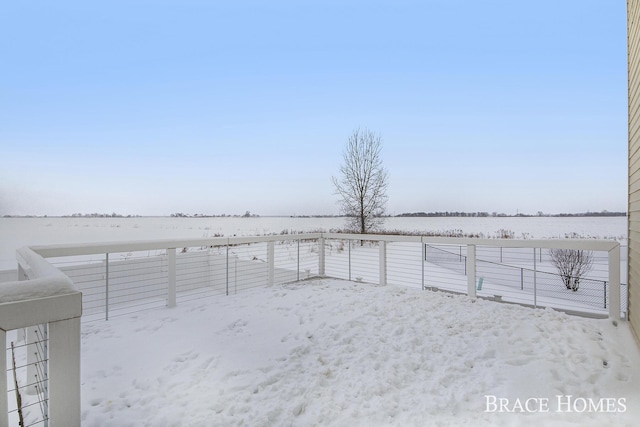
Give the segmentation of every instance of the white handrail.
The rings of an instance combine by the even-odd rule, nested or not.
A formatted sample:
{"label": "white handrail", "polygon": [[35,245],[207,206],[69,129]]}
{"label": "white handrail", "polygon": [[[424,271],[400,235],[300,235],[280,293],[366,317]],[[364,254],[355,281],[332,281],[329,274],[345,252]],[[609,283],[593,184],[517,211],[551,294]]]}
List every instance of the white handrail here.
{"label": "white handrail", "polygon": [[[29,248],[23,248],[17,251],[20,272],[30,280],[0,283],[0,343],[6,344],[6,331],[47,323],[49,327],[49,417],[55,425],[80,426],[80,320],[82,313],[82,294],[77,291],[69,278]],[[0,377],[0,426],[8,426],[7,380]],[[0,366],[6,366],[6,351],[0,352]]]}

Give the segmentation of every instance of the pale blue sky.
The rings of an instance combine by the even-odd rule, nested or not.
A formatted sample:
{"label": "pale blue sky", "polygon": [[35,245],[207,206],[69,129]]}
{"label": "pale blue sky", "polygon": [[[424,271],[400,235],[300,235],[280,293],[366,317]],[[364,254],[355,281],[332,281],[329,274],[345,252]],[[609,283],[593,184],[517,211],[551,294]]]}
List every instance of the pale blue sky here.
{"label": "pale blue sky", "polygon": [[407,1],[126,1],[78,2],[3,1],[0,10],[0,214],[63,214],[113,211],[124,214],[167,215],[171,213],[240,214],[247,210],[261,215],[338,214],[330,176],[338,174],[343,146],[353,129],[367,127],[383,137],[383,161],[389,173],[388,212],[455,210],[516,213],[626,210],[627,125],[626,4],[621,0],[455,1],[445,0]]}

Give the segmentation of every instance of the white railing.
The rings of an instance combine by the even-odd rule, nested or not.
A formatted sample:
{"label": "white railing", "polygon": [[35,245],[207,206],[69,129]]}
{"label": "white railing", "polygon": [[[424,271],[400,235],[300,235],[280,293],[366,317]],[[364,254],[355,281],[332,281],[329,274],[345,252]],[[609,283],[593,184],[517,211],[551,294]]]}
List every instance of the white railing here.
{"label": "white railing", "polygon": [[[463,293],[474,299],[480,297],[541,307],[552,307],[584,314],[624,318],[626,309],[621,310],[620,247],[616,241],[592,240],[512,240],[328,233],[311,233],[273,236],[170,240],[41,246],[18,250],[20,281],[0,284],[0,335],[6,343],[6,331],[48,323],[48,413],[43,415],[45,424],[71,426],[80,425],[80,319],[93,320],[153,307],[172,307],[184,300],[235,293],[249,288],[303,280],[312,277],[332,277],[385,285],[389,283]],[[550,248],[588,250],[597,254],[592,282],[605,284],[597,293],[604,299],[593,307],[576,297],[582,293],[563,290],[560,282],[548,286],[540,276],[554,274],[543,252]],[[0,415],[8,411],[6,381],[0,381]],[[431,251],[443,249],[458,260],[456,264],[434,258]],[[521,275],[514,279],[499,268],[519,269]],[[0,362],[7,366],[7,353],[3,351]],[[7,417],[0,416],[0,427],[7,424]],[[558,287],[553,292],[545,290],[545,286]],[[530,277],[524,278],[525,269]]]}
{"label": "white railing", "polygon": [[[347,261],[327,258],[327,276],[360,280],[377,283],[418,284],[424,289],[436,289],[468,294],[471,298],[482,297],[540,307],[549,307],[580,314],[618,319],[626,317],[626,291],[621,294],[620,273],[620,245],[614,241],[578,239],[517,240],[403,236],[374,236],[365,236],[365,244],[336,245],[346,254]],[[584,288],[574,292],[564,287],[548,256],[548,249],[579,249],[593,252],[594,268],[584,280]],[[447,246],[458,254],[463,263],[462,268],[446,268],[429,257],[429,248]],[[360,242],[361,235],[324,234],[326,240]],[[528,288],[524,287],[520,276],[510,284],[510,272],[514,270],[526,272]],[[502,254],[502,260],[494,259],[497,254]],[[376,262],[380,264],[379,268],[371,268]],[[555,277],[556,283],[550,283],[550,277]],[[374,247],[366,249],[368,242]],[[496,276],[502,276],[500,280],[496,280]],[[343,273],[338,272],[341,265]]]}
{"label": "white railing", "polygon": [[[383,284],[390,283],[464,293],[472,298],[481,297],[541,307],[548,307],[585,314],[618,318],[626,316],[626,292],[620,292],[620,245],[614,241],[583,239],[514,240],[510,239],[487,239],[329,233],[312,233],[270,236],[127,242],[32,247],[36,252],[48,258],[70,277],[84,294],[85,319],[97,319],[153,307],[172,306],[184,300],[237,292],[247,288],[294,281],[310,277],[324,276]],[[564,290],[557,273],[549,261],[548,252],[550,248],[587,250],[594,252],[594,267],[578,292]],[[458,253],[461,263],[447,265],[432,255],[434,250]]]}
{"label": "white railing", "polygon": [[[25,328],[32,331],[34,326],[42,325],[48,330],[47,347],[43,346],[44,337],[28,338],[32,345],[46,352],[30,349],[26,356],[27,362],[23,366],[27,373],[9,383],[14,384],[13,389],[8,390],[6,377],[0,380],[0,426],[9,426],[9,412],[13,419],[18,419],[17,412],[23,408],[17,407],[13,411],[9,411],[9,396],[21,393],[27,402],[27,394],[36,394],[35,398],[41,402],[41,412],[38,422],[46,426],[80,426],[80,320],[82,313],[82,295],[75,288],[69,278],[30,249],[25,248],[17,251],[19,267],[19,281],[0,283],[0,341],[6,345],[7,333]],[[7,351],[1,351],[0,356],[0,366],[7,367]],[[13,369],[8,369],[7,375],[14,374]],[[29,343],[24,343],[22,348],[29,348]]]}

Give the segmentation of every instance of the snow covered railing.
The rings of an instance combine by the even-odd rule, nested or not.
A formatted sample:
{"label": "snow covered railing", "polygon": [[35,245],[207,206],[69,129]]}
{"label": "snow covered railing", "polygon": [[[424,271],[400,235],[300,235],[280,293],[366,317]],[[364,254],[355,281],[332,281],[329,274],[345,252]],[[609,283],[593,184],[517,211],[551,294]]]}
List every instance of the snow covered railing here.
{"label": "snow covered railing", "polygon": [[[0,283],[0,342],[7,344],[7,332],[42,325],[48,325],[48,350],[41,361],[48,362],[45,369],[48,378],[39,378],[38,383],[44,385],[44,390],[38,390],[45,394],[46,404],[41,421],[46,425],[57,426],[80,426],[80,320],[82,313],[82,294],[77,291],[69,278],[28,247],[17,250],[19,281]],[[0,380],[0,426],[9,426],[7,378]],[[21,379],[28,385],[19,388],[25,389],[36,382],[33,377],[37,374],[32,370],[35,365],[29,350],[26,378]],[[1,351],[0,356],[0,366],[7,367],[7,351]],[[13,390],[11,398],[17,399],[17,390]]]}
{"label": "snow covered railing", "polygon": [[33,250],[49,260],[69,276],[83,293],[83,320],[107,319],[113,315],[123,315],[149,308],[172,307],[181,301],[222,294],[227,295],[253,287],[258,287],[276,283],[285,283],[322,275],[319,269],[320,233],[269,236],[162,240],[39,246],[32,246]]}
{"label": "snow covered railing", "polygon": [[[17,251],[19,281],[0,284],[0,335],[6,343],[7,331],[48,324],[48,409],[43,417],[45,425],[80,426],[80,316],[91,316],[108,319],[110,312],[127,313],[149,307],[171,307],[183,300],[198,299],[214,295],[227,295],[250,288],[297,281],[313,277],[333,277],[384,285],[388,283],[464,293],[473,299],[481,297],[580,312],[581,307],[563,307],[539,289],[543,285],[537,274],[551,274],[548,262],[543,262],[543,249],[568,249],[592,251],[605,255],[599,257],[602,269],[595,273],[604,284],[605,314],[614,319],[625,318],[621,313],[620,276],[620,246],[616,241],[555,239],[541,240],[485,239],[390,235],[369,235],[334,233],[310,233],[251,237],[238,237],[38,246]],[[493,283],[479,265],[487,260],[491,251],[499,254],[501,262],[510,262],[518,268],[532,272],[532,289],[524,289],[522,278],[512,285],[521,295],[504,285]],[[446,245],[458,251],[458,262],[464,262],[464,267],[448,268],[430,258],[429,247]],[[8,392],[6,379],[0,382],[0,427],[8,425]],[[0,362],[7,366],[7,352],[2,352]],[[564,289],[566,296],[578,295]]]}
{"label": "snow covered railing", "polygon": [[[605,270],[597,272],[606,286],[600,290],[608,316],[614,319],[624,318],[627,314],[621,309],[620,260],[620,243],[610,240],[582,239],[487,239],[420,236],[378,235],[368,235],[333,233],[323,233],[323,238],[328,241],[350,241],[350,245],[341,252],[347,252],[348,264],[348,274],[336,275],[341,265],[336,261],[331,261],[332,265],[327,267],[326,275],[351,280],[360,280],[382,284],[412,281],[420,283],[423,289],[441,289],[464,293],[472,298],[487,297],[502,301],[511,301],[535,307],[550,307],[583,314],[595,313],[590,309],[573,303],[573,298],[580,293],[568,292],[565,301],[552,297],[545,296],[542,291],[543,283],[536,275],[549,274],[549,267],[536,262],[538,253],[543,249],[565,249],[591,251],[605,254]],[[497,250],[525,251],[529,253],[528,267],[533,273],[533,288],[524,294],[497,286],[492,287],[495,293],[488,293],[492,288],[490,282],[484,290],[482,286],[484,277],[479,274],[478,265],[490,247]],[[456,274],[433,265],[427,257],[427,247],[431,245],[447,245],[461,249],[461,259],[465,260],[464,274]],[[362,266],[376,264],[376,257],[380,272],[375,272]],[[377,248],[366,249],[366,243],[373,243]],[[421,260],[417,262],[414,255],[422,253]],[[463,286],[459,286],[461,279],[465,282]],[[449,286],[455,282],[459,282],[457,286]],[[507,297],[503,299],[503,292]]]}
{"label": "snow covered railing", "polygon": [[[472,298],[481,297],[539,307],[550,307],[572,312],[602,317],[624,318],[626,309],[626,292],[621,293],[620,276],[620,245],[614,241],[587,239],[556,239],[534,240],[459,238],[419,236],[325,233],[310,233],[247,237],[234,237],[40,246],[31,248],[56,265],[69,276],[83,293],[84,320],[108,319],[110,315],[122,315],[148,308],[173,306],[182,301],[216,295],[227,295],[254,287],[291,282],[312,277],[331,277],[382,284],[388,283],[464,293]],[[555,248],[594,251],[597,267],[584,281],[579,293],[567,290],[549,260],[548,251]],[[449,268],[432,257],[432,247],[447,246],[459,253],[459,262]],[[499,262],[490,262],[499,255]]]}

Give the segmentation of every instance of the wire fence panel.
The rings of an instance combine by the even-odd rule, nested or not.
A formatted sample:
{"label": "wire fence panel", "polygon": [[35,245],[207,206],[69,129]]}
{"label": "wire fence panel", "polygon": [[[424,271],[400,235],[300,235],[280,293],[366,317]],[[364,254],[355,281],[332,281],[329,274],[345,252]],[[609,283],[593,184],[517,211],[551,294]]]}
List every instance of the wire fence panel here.
{"label": "wire fence panel", "polygon": [[166,306],[167,296],[168,264],[165,251],[139,251],[137,252],[115,253],[104,255],[102,262],[76,260],[68,261],[55,260],[55,265],[63,271],[74,283],[77,288],[83,295],[83,321],[103,319],[114,316],[124,315],[147,309]]}
{"label": "wire fence panel", "polygon": [[58,262],[56,265],[71,279],[78,290],[82,292],[83,314],[83,319],[104,319],[106,310],[106,294],[105,290],[106,282],[106,263],[104,260],[105,256],[103,254],[103,261],[89,261],[79,264],[76,262]]}
{"label": "wire fence panel", "polygon": [[255,287],[264,286],[268,284],[267,242],[257,243],[230,245],[228,249],[228,260],[227,264],[228,274],[228,293],[232,294]]}
{"label": "wire fence panel", "polygon": [[177,253],[176,258],[176,301],[180,302],[194,300],[212,296],[221,295],[226,293],[226,247],[211,247],[209,248],[184,248]]}
{"label": "wire fence panel", "polygon": [[167,306],[168,261],[165,254],[157,256],[149,256],[146,252],[131,252],[124,254],[109,254],[108,308],[109,316],[125,315],[142,310]]}
{"label": "wire fence panel", "polygon": [[391,284],[396,284],[405,286],[422,288],[424,275],[423,270],[424,263],[423,260],[423,245],[419,242],[389,242],[387,245],[387,282]]}
{"label": "wire fence panel", "polygon": [[[477,292],[479,296],[491,297],[529,305],[553,307],[566,310],[573,310],[598,314],[606,314],[609,291],[607,283],[608,275],[608,254],[601,252],[589,252],[592,262],[588,277],[580,278],[578,290],[567,289],[562,278],[552,260],[549,250],[538,248],[510,248],[477,246],[476,251],[476,266]],[[456,273],[467,275],[466,250],[463,246],[441,245],[427,245],[426,253],[428,262]],[[626,293],[622,289],[621,296],[621,307],[626,310]],[[443,281],[453,279],[450,275],[440,272]],[[430,274],[428,280],[432,279]]]}
{"label": "wire fence panel", "polygon": [[467,273],[466,260],[466,246],[454,245],[438,245],[426,244],[426,261],[433,264],[446,268],[459,274],[466,275]]}
{"label": "wire fence panel", "polygon": [[379,242],[362,240],[351,240],[350,243],[348,253],[350,256],[350,270],[351,276],[350,280],[361,281],[371,283],[380,283],[379,276],[380,271],[379,256],[380,251],[379,246]]}
{"label": "wire fence panel", "polygon": [[48,401],[48,330],[47,325],[39,325],[28,328],[31,338],[27,344],[24,335],[24,330],[14,330],[7,334],[5,349],[8,363],[6,372],[8,384],[8,409],[9,425],[19,426],[21,416],[25,427],[36,426],[48,426],[49,420]]}
{"label": "wire fence panel", "polygon": [[274,245],[274,283],[287,283],[295,281],[307,279],[318,275],[319,257],[319,244],[318,240],[311,240],[297,239],[299,240],[276,241]]}
{"label": "wire fence panel", "polygon": [[350,280],[350,257],[349,253],[350,249],[350,244],[348,239],[325,239],[325,275],[329,277],[337,278],[346,280]]}
{"label": "wire fence panel", "polygon": [[[319,239],[282,236],[281,240],[261,239],[221,245],[177,248],[175,265],[176,301],[183,301],[237,292],[271,283],[286,283],[318,276],[320,257]],[[587,276],[580,279],[576,291],[567,288],[552,258],[551,250],[543,248],[526,248],[474,245],[476,249],[475,270],[477,295],[530,305],[551,307],[605,315],[610,305],[609,260],[607,251],[587,251],[591,260],[591,268]],[[169,260],[163,249],[52,259],[74,282],[83,295],[84,319],[100,319],[166,305],[169,297]],[[425,244],[409,241],[396,241],[386,238],[386,283],[443,290],[467,294],[469,285],[467,278],[467,244]],[[363,240],[351,236],[347,238],[324,238],[324,276],[379,284],[381,241]],[[621,312],[625,315],[628,305],[626,287],[621,285]]]}
{"label": "wire fence panel", "polygon": [[449,269],[427,261],[425,264],[425,289],[438,290],[466,294],[468,289],[467,284],[467,279],[465,274],[458,271]]}

